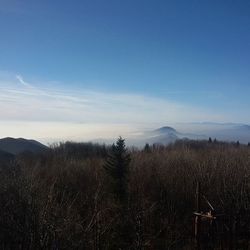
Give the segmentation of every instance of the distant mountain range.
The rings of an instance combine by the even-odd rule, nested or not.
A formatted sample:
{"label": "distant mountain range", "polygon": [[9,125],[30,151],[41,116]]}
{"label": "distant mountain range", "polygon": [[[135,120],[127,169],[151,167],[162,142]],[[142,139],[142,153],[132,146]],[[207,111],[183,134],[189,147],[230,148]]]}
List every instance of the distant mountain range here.
{"label": "distant mountain range", "polygon": [[[250,142],[250,126],[246,124],[230,123],[177,123],[170,126],[166,126],[153,130],[141,131],[135,135],[128,136],[126,139],[126,143],[131,146],[143,146],[147,143],[152,144],[156,143],[165,144],[165,145],[174,142],[179,139],[208,140],[210,136],[212,139],[216,139],[220,141],[234,142],[238,141],[241,143],[246,144]],[[25,152],[40,153],[48,150],[48,147],[35,140],[30,140],[22,138],[12,138],[8,137],[6,138],[0,139],[0,164],[1,160],[6,161],[12,160],[17,155]],[[112,141],[103,139],[95,140],[95,142],[109,143],[113,143],[115,141],[115,137]]]}
{"label": "distant mountain range", "polygon": [[220,140],[220,141],[233,142],[239,141],[240,143],[247,144],[250,140],[250,126],[245,124],[229,123],[179,123],[174,125],[174,127],[170,126],[166,126],[159,128],[155,130],[146,131],[142,132],[139,136],[135,136],[128,139],[129,144],[140,146],[144,145],[145,143],[154,144],[152,143],[168,144],[174,142],[179,139],[205,140],[207,140],[210,138]]}
{"label": "distant mountain range", "polygon": [[180,126],[176,125],[177,128],[183,131],[188,131],[194,135],[204,135],[204,139],[208,139],[209,137],[214,138],[221,141],[233,142],[238,141],[241,143],[246,144],[250,141],[250,126],[246,124],[234,123],[213,123],[209,122],[211,123],[192,123]]}

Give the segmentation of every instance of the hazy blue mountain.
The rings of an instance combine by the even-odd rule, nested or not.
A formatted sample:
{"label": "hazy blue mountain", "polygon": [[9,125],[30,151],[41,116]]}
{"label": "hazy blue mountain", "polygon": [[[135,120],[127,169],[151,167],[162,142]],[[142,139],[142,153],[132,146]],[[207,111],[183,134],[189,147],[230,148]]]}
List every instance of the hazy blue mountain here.
{"label": "hazy blue mountain", "polygon": [[129,137],[126,141],[127,141],[128,145],[140,146],[139,147],[146,145],[145,144],[145,143],[154,144],[168,144],[174,142],[178,139],[180,138],[179,135],[179,134],[173,127],[165,126],[154,130],[143,131],[138,135]]}
{"label": "hazy blue mountain", "polygon": [[167,126],[163,127],[157,129],[151,132],[154,132],[152,133],[166,134],[166,133],[169,134],[176,134],[177,132],[174,128]]}
{"label": "hazy blue mountain", "polygon": [[235,125],[235,124],[230,126],[228,125],[224,125],[226,126],[216,131],[212,131],[211,134],[214,138],[215,137],[220,140],[231,141],[240,141],[240,142],[245,144],[249,142],[250,142],[250,126],[246,125]]}
{"label": "hazy blue mountain", "polygon": [[29,140],[22,138],[14,138],[9,137],[1,139],[0,140],[0,150],[15,155],[25,152],[40,153],[48,149],[47,148],[47,147],[39,142],[34,140]]}
{"label": "hazy blue mountain", "polygon": [[145,131],[141,132],[139,136],[132,136],[126,140],[129,145],[143,146],[145,143],[154,144],[154,143],[167,144],[174,142],[179,139],[205,140],[208,140],[209,136],[213,139],[215,138],[220,141],[233,142],[239,141],[240,143],[247,144],[250,140],[250,126],[246,124],[228,123],[219,123],[206,122],[202,123],[182,123],[174,124],[170,126],[164,126],[154,130]]}
{"label": "hazy blue mountain", "polygon": [[193,134],[203,134],[207,137],[215,138],[219,140],[224,141],[230,142],[239,141],[242,143],[247,144],[250,140],[250,126],[246,124],[234,123],[211,123],[213,122],[207,123],[208,122],[204,123],[198,123],[182,124],[178,124],[175,126],[179,129],[178,130],[191,132]]}
{"label": "hazy blue mountain", "polygon": [[230,142],[240,141],[240,143],[247,144],[250,140],[250,126],[246,124],[228,123],[217,123],[207,122],[205,123],[190,123],[176,124],[176,128],[166,126],[152,131],[151,135],[155,134],[154,140],[158,140],[160,144],[161,143],[167,144],[170,141],[174,141],[174,139],[180,139],[185,138],[197,140],[202,140],[207,139],[210,137],[214,139],[215,138],[218,140]]}

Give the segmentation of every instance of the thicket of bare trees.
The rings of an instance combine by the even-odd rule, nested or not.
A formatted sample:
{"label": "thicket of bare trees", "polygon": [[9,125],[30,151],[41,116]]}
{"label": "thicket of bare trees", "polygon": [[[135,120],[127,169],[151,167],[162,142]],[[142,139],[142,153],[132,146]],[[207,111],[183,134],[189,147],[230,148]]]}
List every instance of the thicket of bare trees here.
{"label": "thicket of bare trees", "polygon": [[[119,144],[107,148],[93,144],[87,152],[80,145],[72,144],[54,146],[51,151],[41,156],[23,155],[18,158],[15,164],[0,169],[0,249],[101,249],[105,250],[120,249],[194,249],[192,244],[193,234],[193,218],[192,214],[195,209],[195,190],[197,181],[201,182],[202,192],[213,205],[223,213],[230,215],[232,229],[236,237],[240,237],[247,244],[250,232],[250,148],[246,146],[208,142],[185,142],[181,141],[167,147],[161,146],[147,146],[146,150],[126,150],[125,145],[120,145],[122,158],[119,158]],[[126,168],[119,182],[121,172],[116,172],[118,166]]]}

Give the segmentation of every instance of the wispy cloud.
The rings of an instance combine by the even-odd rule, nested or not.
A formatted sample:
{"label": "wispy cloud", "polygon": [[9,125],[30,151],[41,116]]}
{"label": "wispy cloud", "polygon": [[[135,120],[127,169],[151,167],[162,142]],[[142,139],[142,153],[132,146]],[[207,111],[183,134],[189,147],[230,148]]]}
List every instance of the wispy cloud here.
{"label": "wispy cloud", "polygon": [[33,88],[33,86],[25,81],[24,81],[22,76],[20,75],[16,75],[16,79],[24,86],[29,88]]}
{"label": "wispy cloud", "polygon": [[[171,102],[166,100],[141,95],[114,93],[106,93],[87,91],[83,91],[77,94],[73,94],[69,93],[36,89],[32,88],[30,91],[17,89],[1,89],[0,99],[2,106],[6,106],[5,110],[0,111],[1,117],[8,119],[49,121],[90,122],[103,123],[148,123],[155,122],[162,123],[166,122],[207,120],[208,116],[212,120],[217,120],[222,117],[212,113],[205,112],[201,109],[178,103]],[[14,114],[18,113],[18,117],[10,112],[15,110]]]}

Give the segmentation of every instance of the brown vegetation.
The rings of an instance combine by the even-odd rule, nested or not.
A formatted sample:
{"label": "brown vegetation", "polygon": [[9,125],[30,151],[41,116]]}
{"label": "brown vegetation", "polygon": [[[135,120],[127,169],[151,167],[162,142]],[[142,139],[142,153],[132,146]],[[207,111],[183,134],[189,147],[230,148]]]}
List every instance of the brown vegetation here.
{"label": "brown vegetation", "polygon": [[82,148],[76,144],[59,145],[52,148],[46,155],[38,156],[26,155],[20,156],[15,164],[1,170],[0,195],[0,249],[111,249],[194,249],[192,244],[193,234],[193,219],[192,214],[195,209],[195,192],[197,180],[201,183],[203,193],[212,204],[230,217],[230,228],[238,238],[243,239],[246,245],[250,231],[250,148],[246,146],[208,142],[199,142],[181,141],[167,147],[159,146],[148,147],[144,150],[131,150],[127,189],[127,200],[122,203],[116,199],[112,191],[112,180],[103,167],[110,149],[102,146],[91,145],[92,149],[81,153]]}

